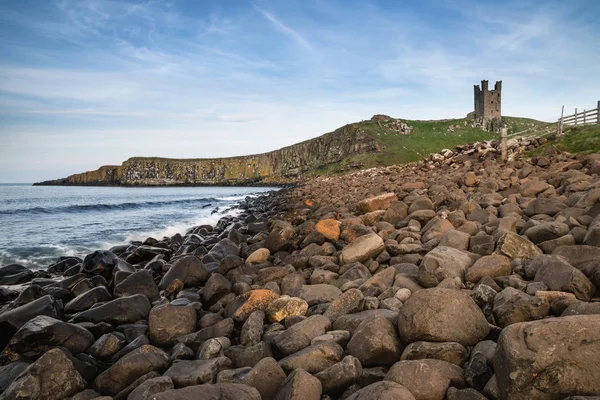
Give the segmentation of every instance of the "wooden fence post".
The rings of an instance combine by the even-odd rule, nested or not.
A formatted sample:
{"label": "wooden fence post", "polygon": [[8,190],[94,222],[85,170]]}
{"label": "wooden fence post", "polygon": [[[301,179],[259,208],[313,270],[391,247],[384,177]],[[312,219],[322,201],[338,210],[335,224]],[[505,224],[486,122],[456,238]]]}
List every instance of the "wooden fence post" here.
{"label": "wooden fence post", "polygon": [[558,126],[558,131],[557,135],[560,136],[562,135],[563,131],[563,122],[564,110],[564,106],[563,104],[561,111],[561,115],[560,120]]}
{"label": "wooden fence post", "polygon": [[503,162],[507,162],[507,128],[503,126],[501,133],[501,142],[502,160]]}
{"label": "wooden fence post", "polygon": [[573,124],[577,125],[577,108],[575,108],[575,113],[574,115],[575,123]]}
{"label": "wooden fence post", "polygon": [[597,124],[599,124],[600,126],[600,99],[597,103]]}

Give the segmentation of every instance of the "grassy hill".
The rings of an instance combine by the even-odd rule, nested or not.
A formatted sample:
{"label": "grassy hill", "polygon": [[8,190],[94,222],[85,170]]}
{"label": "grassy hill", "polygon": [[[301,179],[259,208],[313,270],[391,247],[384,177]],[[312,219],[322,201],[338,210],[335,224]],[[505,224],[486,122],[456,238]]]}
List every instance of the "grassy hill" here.
{"label": "grassy hill", "polygon": [[571,126],[565,127],[564,131],[565,135],[558,138],[554,141],[546,145],[535,150],[531,155],[537,155],[543,153],[548,146],[554,146],[560,150],[572,153],[589,153],[600,152],[600,125],[588,125],[586,126]]}
{"label": "grassy hill", "polygon": [[[351,129],[360,130],[384,147],[381,151],[374,153],[367,153],[359,154],[348,157],[343,160],[312,171],[309,175],[334,174],[356,168],[366,168],[385,165],[402,164],[420,160],[432,153],[438,152],[445,148],[452,148],[457,145],[498,138],[498,134],[485,131],[474,125],[472,120],[464,118],[460,119],[436,120],[430,121],[395,119],[385,121],[369,120],[345,126],[339,129]],[[543,128],[548,123],[532,119],[513,117],[502,117],[510,134],[530,129],[534,131]],[[411,134],[405,135],[399,134],[395,129],[397,120],[411,127]]]}

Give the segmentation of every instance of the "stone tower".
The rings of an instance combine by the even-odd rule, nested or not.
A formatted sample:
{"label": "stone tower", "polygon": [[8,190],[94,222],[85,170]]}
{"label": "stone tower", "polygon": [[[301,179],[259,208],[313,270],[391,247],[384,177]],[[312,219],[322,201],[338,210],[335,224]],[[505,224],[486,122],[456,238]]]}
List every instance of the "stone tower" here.
{"label": "stone tower", "polygon": [[488,80],[482,80],[481,85],[474,85],[474,116],[477,121],[483,124],[484,127],[489,130],[496,130],[501,124],[501,99],[502,81],[498,81],[495,83],[494,90],[488,90]]}

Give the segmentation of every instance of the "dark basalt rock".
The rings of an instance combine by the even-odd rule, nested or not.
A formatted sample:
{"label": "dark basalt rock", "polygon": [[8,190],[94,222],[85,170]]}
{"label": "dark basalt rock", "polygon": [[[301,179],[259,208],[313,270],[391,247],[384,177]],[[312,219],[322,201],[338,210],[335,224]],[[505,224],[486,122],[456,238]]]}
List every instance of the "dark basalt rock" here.
{"label": "dark basalt rock", "polygon": [[110,251],[100,250],[87,255],[83,261],[81,271],[87,275],[102,275],[109,281],[117,271],[122,271],[132,273],[136,270],[128,263],[124,261]]}
{"label": "dark basalt rock", "polygon": [[108,291],[104,286],[98,286],[87,291],[81,294],[70,301],[66,304],[64,309],[66,314],[70,314],[74,313],[88,310],[98,303],[108,302],[108,301],[112,300],[112,297]]}
{"label": "dark basalt rock", "polygon": [[161,290],[165,290],[174,280],[178,279],[182,281],[185,286],[195,286],[204,283],[210,277],[209,273],[205,268],[202,261],[193,255],[188,255],[177,259],[172,264],[160,282],[159,287]]}
{"label": "dark basalt rock", "polygon": [[6,390],[2,395],[3,400],[31,399],[62,400],[67,398],[74,394],[83,390],[86,384],[84,380],[74,366],[74,361],[68,351],[58,348],[54,348],[45,353],[36,361],[25,369],[19,376]]}
{"label": "dark basalt rock", "polygon": [[150,272],[146,270],[141,270],[130,275],[118,284],[115,286],[114,293],[115,297],[125,297],[137,294],[141,294],[145,296],[151,301],[155,299],[159,296],[159,290]]}
{"label": "dark basalt rock", "polygon": [[0,360],[5,364],[8,362],[13,362],[21,358],[30,358],[34,359],[46,352],[55,347],[63,347],[68,349],[74,356],[84,351],[94,342],[94,335],[84,328],[77,325],[64,322],[51,317],[41,315],[32,319],[23,325],[14,335],[0,356]]}
{"label": "dark basalt rock", "polygon": [[151,308],[148,298],[143,295],[138,294],[132,296],[124,297],[113,300],[91,309],[76,314],[73,318],[73,322],[94,322],[92,323],[106,322],[112,324],[132,323],[142,319],[147,319]]}

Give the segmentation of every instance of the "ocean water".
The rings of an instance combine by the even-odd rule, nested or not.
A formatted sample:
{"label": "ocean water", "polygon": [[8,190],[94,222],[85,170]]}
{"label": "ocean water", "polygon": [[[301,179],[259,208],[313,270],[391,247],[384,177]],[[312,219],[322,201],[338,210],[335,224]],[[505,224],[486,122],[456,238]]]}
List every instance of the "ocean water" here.
{"label": "ocean water", "polygon": [[239,213],[234,207],[247,196],[257,196],[261,193],[277,188],[237,187],[190,187],[148,188],[33,186],[26,184],[0,184],[0,266],[16,262],[33,269],[44,268],[61,256],[83,256],[94,250],[104,249],[133,240],[143,240],[150,236],[160,239],[164,236],[171,236],[179,232],[183,234],[190,227],[203,224],[215,224],[223,215]]}

